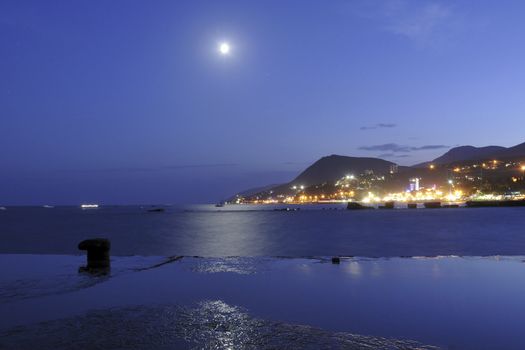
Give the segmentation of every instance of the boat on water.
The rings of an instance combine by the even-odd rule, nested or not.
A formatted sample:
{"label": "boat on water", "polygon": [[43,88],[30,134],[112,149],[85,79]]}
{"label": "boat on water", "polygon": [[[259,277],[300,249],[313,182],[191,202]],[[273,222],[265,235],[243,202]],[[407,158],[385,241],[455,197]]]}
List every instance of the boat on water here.
{"label": "boat on water", "polygon": [[293,208],[287,207],[285,208],[277,208],[273,210],[276,211],[287,211],[285,212],[292,211],[298,211],[301,209],[299,208]]}
{"label": "boat on water", "polygon": [[356,202],[348,202],[347,207],[348,210],[360,210],[371,209],[375,209],[375,208],[370,206],[366,206]]}
{"label": "boat on water", "polygon": [[149,209],[146,211],[151,212],[163,212],[166,210],[163,208],[151,208],[153,209]]}
{"label": "boat on water", "polygon": [[54,206],[50,205],[43,205],[43,208],[54,208]]}
{"label": "boat on water", "polygon": [[81,207],[83,209],[95,209],[99,208],[99,205],[97,204],[82,204]]}

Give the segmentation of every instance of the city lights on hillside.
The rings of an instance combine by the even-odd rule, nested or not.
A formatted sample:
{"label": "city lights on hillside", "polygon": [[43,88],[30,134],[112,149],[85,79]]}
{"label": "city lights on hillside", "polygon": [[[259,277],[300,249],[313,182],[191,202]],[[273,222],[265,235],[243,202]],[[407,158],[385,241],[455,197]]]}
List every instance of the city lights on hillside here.
{"label": "city lights on hillside", "polygon": [[[426,177],[418,170],[408,176],[401,182],[402,177],[367,170],[360,173],[350,170],[336,181],[305,185],[295,184],[289,187],[293,192],[280,194],[269,192],[249,198],[242,198],[242,203],[259,203],[263,204],[282,203],[298,204],[362,202],[377,205],[388,202],[411,203],[420,203],[429,201],[450,202],[457,204],[468,201],[485,200],[500,200],[493,196],[499,196],[504,200],[525,200],[525,161],[499,160],[493,159],[472,163],[457,163],[450,167],[445,165],[427,164],[428,169],[434,169],[432,176]],[[514,174],[509,172],[514,168]]]}

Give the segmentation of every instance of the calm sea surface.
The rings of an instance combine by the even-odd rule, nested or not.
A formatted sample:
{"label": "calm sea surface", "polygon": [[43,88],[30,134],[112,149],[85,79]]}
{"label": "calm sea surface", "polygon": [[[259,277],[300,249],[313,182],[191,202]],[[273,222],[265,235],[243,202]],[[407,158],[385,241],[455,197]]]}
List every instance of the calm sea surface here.
{"label": "calm sea surface", "polygon": [[[342,206],[301,206],[299,211],[275,211],[269,206],[227,206],[219,209],[211,205],[179,207],[165,207],[165,212],[147,212],[152,207],[126,206],[84,210],[77,207],[11,207],[0,211],[0,265],[6,267],[0,277],[0,314],[11,315],[0,319],[0,349],[30,349],[37,343],[41,349],[75,349],[108,348],[114,349],[189,348],[221,349],[234,348],[302,348],[434,349],[418,343],[434,345],[447,350],[524,349],[525,295],[525,208],[482,208],[348,211]],[[109,237],[112,243],[111,271],[107,274],[87,274],[78,269],[86,262],[76,247],[80,241],[92,237]],[[331,255],[354,256],[341,259],[341,264],[331,264]],[[182,259],[165,259],[174,255],[185,255]]]}
{"label": "calm sea surface", "polygon": [[107,207],[85,211],[77,207],[10,207],[0,212],[0,253],[78,254],[77,245],[81,240],[92,237],[106,237],[112,240],[112,255],[174,255],[219,257],[224,256],[276,256],[299,257],[336,255],[373,257],[454,255],[471,256],[504,255],[525,255],[525,208],[482,208],[352,211],[344,210],[344,206],[302,206],[300,211],[275,211],[269,206],[227,206],[219,209],[211,205],[167,207],[164,213],[147,212],[150,207],[131,206]]}

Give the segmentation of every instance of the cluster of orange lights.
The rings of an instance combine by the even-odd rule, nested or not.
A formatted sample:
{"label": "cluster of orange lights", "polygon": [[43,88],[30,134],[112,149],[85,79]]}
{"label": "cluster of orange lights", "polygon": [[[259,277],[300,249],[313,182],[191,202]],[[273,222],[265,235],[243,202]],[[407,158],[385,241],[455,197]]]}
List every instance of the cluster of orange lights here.
{"label": "cluster of orange lights", "polygon": [[[277,199],[273,198],[252,200],[251,203],[258,203],[271,204],[280,202],[289,203],[331,202],[338,202],[351,200],[355,200],[356,192],[350,189],[351,185],[347,181],[358,179],[352,175],[348,175],[334,185],[340,187],[339,190],[329,194],[309,195],[305,192],[305,186],[293,186],[292,189],[297,191],[295,195],[290,195],[283,199]],[[444,200],[453,201],[462,200],[466,198],[463,192],[455,187],[453,180],[449,179],[448,181],[450,189],[447,194],[433,189],[426,189],[426,192],[419,192],[415,193],[407,192],[391,193],[381,198],[370,193],[362,200],[366,202],[397,201],[431,200]],[[497,160],[492,160],[485,163],[471,165],[463,167],[455,167],[450,170],[456,173],[464,172],[468,174],[470,167],[475,168],[479,167],[493,169],[498,169],[500,162],[506,168],[515,169],[522,172],[522,176],[513,176],[509,179],[515,183],[519,181],[525,181],[525,161],[517,164],[512,162],[507,163]],[[428,167],[431,170],[437,169],[437,164],[429,164]],[[236,203],[240,203],[244,201],[238,199]],[[454,187],[454,192],[451,191]]]}
{"label": "cluster of orange lights", "polygon": [[[430,164],[429,167],[429,169],[433,170],[434,169],[437,167],[433,164]],[[457,167],[452,170],[455,172],[460,172],[461,170],[461,168]],[[525,165],[521,165],[520,168],[521,171],[525,172]],[[496,160],[493,160],[492,163],[494,165],[496,165],[500,162]],[[486,163],[482,163],[481,166],[483,167],[487,167],[487,165]],[[473,166],[476,167],[476,165]]]}

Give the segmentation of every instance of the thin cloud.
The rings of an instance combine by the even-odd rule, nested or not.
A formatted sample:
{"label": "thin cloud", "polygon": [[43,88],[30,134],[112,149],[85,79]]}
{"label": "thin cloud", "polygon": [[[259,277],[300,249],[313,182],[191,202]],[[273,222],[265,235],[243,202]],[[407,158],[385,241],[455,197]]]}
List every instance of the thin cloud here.
{"label": "thin cloud", "polygon": [[411,147],[407,146],[405,146],[393,143],[389,143],[385,144],[368,146],[363,146],[359,147],[360,150],[369,151],[390,152],[395,152],[393,153],[402,152],[411,152]]}
{"label": "thin cloud", "polygon": [[385,144],[368,146],[363,146],[359,147],[359,150],[369,151],[373,151],[386,152],[385,154],[394,153],[409,153],[415,151],[431,150],[446,149],[450,148],[450,146],[442,145],[426,145],[417,147],[397,144],[395,143],[389,143]]}
{"label": "thin cloud", "polygon": [[397,34],[418,42],[425,42],[428,40],[440,30],[444,27],[446,27],[452,17],[452,12],[450,8],[438,3],[427,3],[419,7],[415,7],[412,11],[407,11],[407,9],[401,9],[391,17],[391,22],[387,27],[392,33]]}
{"label": "thin cloud", "polygon": [[434,43],[438,39],[451,30],[456,30],[459,23],[460,16],[455,12],[453,7],[446,5],[441,0],[378,0],[376,1],[364,0],[352,2],[354,13],[375,23],[386,32],[403,37],[420,45],[426,45]]}
{"label": "thin cloud", "polygon": [[411,157],[410,155],[406,154],[399,154],[389,153],[385,153],[377,156],[379,158],[406,158]]}
{"label": "thin cloud", "polygon": [[446,149],[450,148],[450,146],[442,145],[424,145],[426,146],[416,147],[412,149],[417,151],[421,150],[433,150],[442,149]]}
{"label": "thin cloud", "polygon": [[371,130],[385,128],[393,128],[397,127],[397,124],[391,123],[380,123],[370,126],[364,126],[360,127],[360,130]]}

